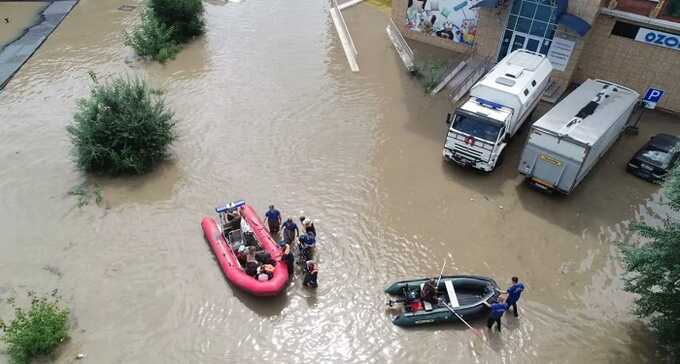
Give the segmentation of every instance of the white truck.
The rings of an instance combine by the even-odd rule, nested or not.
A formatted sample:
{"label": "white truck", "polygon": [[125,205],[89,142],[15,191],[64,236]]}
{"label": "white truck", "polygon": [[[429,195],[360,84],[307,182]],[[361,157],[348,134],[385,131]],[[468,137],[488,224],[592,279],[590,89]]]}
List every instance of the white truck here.
{"label": "white truck", "polygon": [[527,179],[530,184],[543,190],[560,192],[569,195],[626,129],[631,114],[639,98],[639,94],[633,90],[607,81],[588,79],[533,124],[522,154],[518,169]]}
{"label": "white truck", "polygon": [[451,124],[445,142],[443,153],[444,159],[465,166],[470,166],[490,173],[502,160],[503,152],[508,142],[532,113],[549,84],[552,67],[548,59],[543,55],[525,50],[516,50],[505,57],[470,89],[469,98],[446,119]]}

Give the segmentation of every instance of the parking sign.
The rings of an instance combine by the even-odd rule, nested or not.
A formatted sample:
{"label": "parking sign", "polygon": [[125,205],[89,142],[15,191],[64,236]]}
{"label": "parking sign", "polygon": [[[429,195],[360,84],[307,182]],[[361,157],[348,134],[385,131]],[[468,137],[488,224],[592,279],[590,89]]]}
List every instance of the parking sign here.
{"label": "parking sign", "polygon": [[652,88],[648,88],[646,93],[643,99],[645,107],[650,109],[654,109],[656,105],[660,100],[664,94],[664,90]]}

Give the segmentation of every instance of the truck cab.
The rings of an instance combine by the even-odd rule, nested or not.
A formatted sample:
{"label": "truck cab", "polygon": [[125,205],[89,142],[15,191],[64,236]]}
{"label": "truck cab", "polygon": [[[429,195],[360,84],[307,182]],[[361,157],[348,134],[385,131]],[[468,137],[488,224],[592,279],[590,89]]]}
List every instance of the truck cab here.
{"label": "truck cab", "polygon": [[512,109],[480,98],[472,97],[461,106],[449,121],[451,125],[447,136],[443,155],[445,159],[453,161],[458,164],[467,166],[486,171],[491,171],[498,161],[505,147],[506,125],[512,114]]}
{"label": "truck cab", "polygon": [[500,163],[506,145],[532,113],[548,85],[552,68],[551,64],[544,55],[524,50],[516,50],[504,58],[470,89],[469,98],[448,117],[447,122],[451,124],[443,148],[443,158],[463,166],[469,166],[489,173]]}

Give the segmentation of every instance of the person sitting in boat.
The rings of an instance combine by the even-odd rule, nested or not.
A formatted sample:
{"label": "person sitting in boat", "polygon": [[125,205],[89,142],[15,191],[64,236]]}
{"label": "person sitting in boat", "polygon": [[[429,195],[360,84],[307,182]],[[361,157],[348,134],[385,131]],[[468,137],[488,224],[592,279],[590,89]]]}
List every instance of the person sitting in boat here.
{"label": "person sitting in boat", "polygon": [[297,226],[294,222],[292,218],[288,218],[284,223],[283,226],[283,231],[284,243],[288,244],[292,243],[299,234],[299,230]]}
{"label": "person sitting in boat", "polygon": [[436,283],[434,279],[429,279],[431,280],[426,281],[421,289],[421,293],[420,296],[423,301],[426,301],[432,304],[437,304],[436,289]]}
{"label": "person sitting in boat", "polygon": [[254,277],[258,274],[258,269],[260,266],[260,262],[257,261],[256,256],[256,250],[254,246],[249,246],[246,257],[245,270],[246,274]]}
{"label": "person sitting in boat", "polygon": [[312,219],[309,218],[301,215],[300,219],[306,234],[312,234],[315,236],[317,235],[316,232]]}
{"label": "person sitting in boat", "polygon": [[310,260],[306,262],[305,267],[305,276],[303,282],[303,286],[310,288],[318,288],[318,283],[317,279],[318,275],[318,266],[315,262]]}
{"label": "person sitting in boat", "polygon": [[237,259],[242,266],[246,266],[247,252],[248,248],[244,245],[240,245],[236,250],[235,254],[237,258]]}
{"label": "person sitting in boat", "polygon": [[240,229],[241,225],[241,216],[237,209],[232,210],[234,211],[227,212],[226,217],[227,222],[224,228],[225,237],[229,232],[230,232],[234,230]]}
{"label": "person sitting in boat", "polygon": [[262,264],[257,270],[257,279],[260,281],[266,281],[272,278],[274,270],[275,269],[273,265],[269,264]]}
{"label": "person sitting in boat", "polygon": [[301,260],[305,262],[309,260],[313,259],[314,248],[316,241],[314,234],[305,234],[299,236],[298,240],[299,242],[298,246]]}

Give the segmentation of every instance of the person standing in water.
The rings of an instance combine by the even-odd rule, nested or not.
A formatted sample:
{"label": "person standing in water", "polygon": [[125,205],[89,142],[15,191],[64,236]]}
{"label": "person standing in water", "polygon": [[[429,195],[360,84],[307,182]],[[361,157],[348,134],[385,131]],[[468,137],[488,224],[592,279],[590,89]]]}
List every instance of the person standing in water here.
{"label": "person standing in water", "polygon": [[519,300],[522,293],[525,287],[524,287],[523,283],[519,282],[518,277],[516,276],[511,277],[512,285],[505,291],[500,292],[508,295],[506,302],[508,307],[512,306],[514,312],[514,317],[518,317],[517,301]]}
{"label": "person standing in water", "polygon": [[295,240],[295,239],[299,234],[299,229],[297,225],[295,223],[292,218],[288,218],[283,224],[283,233],[284,243],[287,244],[292,244]]}
{"label": "person standing in water", "polygon": [[274,236],[278,235],[281,227],[282,220],[280,211],[276,209],[274,205],[270,205],[268,210],[265,214],[265,219],[271,235]]}
{"label": "person standing in water", "polygon": [[504,301],[502,297],[499,297],[499,301],[490,305],[487,301],[482,302],[491,309],[490,315],[487,321],[487,327],[491,330],[494,324],[497,324],[497,328],[498,332],[501,332],[501,318],[503,314],[508,308],[507,304]]}

